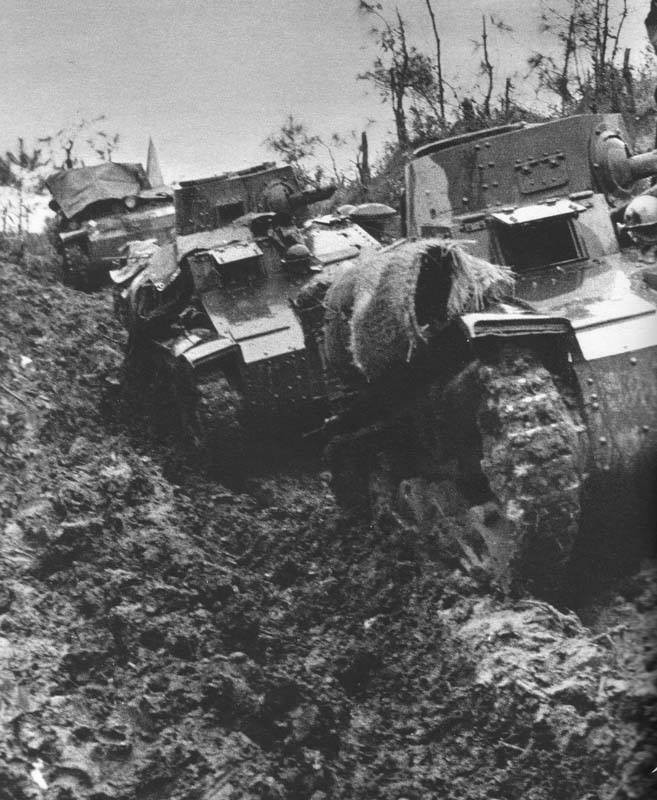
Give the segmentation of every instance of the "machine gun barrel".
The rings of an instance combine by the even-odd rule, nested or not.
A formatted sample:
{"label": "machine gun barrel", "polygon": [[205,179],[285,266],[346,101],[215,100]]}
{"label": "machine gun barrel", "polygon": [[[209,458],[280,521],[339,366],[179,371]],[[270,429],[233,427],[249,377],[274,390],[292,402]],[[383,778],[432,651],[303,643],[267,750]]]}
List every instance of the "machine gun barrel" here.
{"label": "machine gun barrel", "polygon": [[85,227],[83,227],[77,230],[65,232],[61,232],[59,235],[62,242],[66,245],[71,244],[78,240],[82,240],[86,238],[88,234],[88,232]]}

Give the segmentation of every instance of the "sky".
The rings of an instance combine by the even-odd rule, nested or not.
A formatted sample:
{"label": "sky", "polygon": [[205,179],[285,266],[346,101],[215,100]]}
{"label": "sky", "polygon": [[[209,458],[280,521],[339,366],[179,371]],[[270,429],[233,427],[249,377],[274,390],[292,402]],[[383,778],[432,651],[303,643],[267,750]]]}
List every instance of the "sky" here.
{"label": "sky", "polygon": [[[328,138],[333,131],[344,135],[367,128],[372,150],[380,152],[384,141],[393,137],[391,115],[371,86],[355,77],[370,66],[376,52],[367,32],[372,23],[357,11],[356,0],[71,0],[0,0],[0,151],[13,146],[20,135],[30,142],[83,118],[106,115],[105,129],[120,133],[121,141],[114,160],[145,161],[149,135],[155,142],[166,181],[200,177],[275,159],[263,143],[292,113],[312,131]],[[514,73],[517,86],[527,88],[525,60],[533,49],[546,50],[546,41],[539,31],[541,0],[432,0],[442,40],[444,71],[452,83],[468,86],[476,74],[478,59],[471,40],[478,32],[482,13],[494,14],[514,29],[509,35],[491,31],[491,56],[503,89],[504,75]],[[410,42],[433,53],[433,38],[424,0],[398,0],[397,4],[408,25]],[[624,44],[637,53],[647,45],[643,23],[649,0],[628,0],[632,11],[625,27]],[[552,0],[557,6],[569,0]]]}

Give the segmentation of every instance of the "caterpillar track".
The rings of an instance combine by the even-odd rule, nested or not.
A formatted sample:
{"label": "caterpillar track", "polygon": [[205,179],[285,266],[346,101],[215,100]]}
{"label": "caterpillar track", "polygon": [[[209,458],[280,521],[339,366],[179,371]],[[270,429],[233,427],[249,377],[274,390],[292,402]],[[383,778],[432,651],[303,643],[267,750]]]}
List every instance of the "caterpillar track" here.
{"label": "caterpillar track", "polygon": [[[404,501],[402,488],[416,480],[429,495],[449,473],[459,488],[458,508],[486,507],[485,521],[474,514],[470,519],[478,544],[479,562],[503,588],[518,590],[528,589],[547,598],[558,595],[579,529],[581,492],[585,474],[588,439],[575,396],[527,349],[503,347],[492,360],[472,362],[443,387],[428,385],[424,396],[388,425],[374,425],[337,437],[326,450],[337,502],[352,510],[369,503],[371,515],[376,522],[385,506],[399,511]],[[426,495],[421,504],[428,508],[442,505]],[[468,545],[462,549],[466,560],[475,553]],[[423,526],[427,524],[421,513],[412,517]]]}
{"label": "caterpillar track", "polygon": [[243,404],[241,395],[231,386],[224,373],[214,372],[197,377],[183,361],[174,359],[165,350],[152,348],[136,348],[124,367],[123,392],[124,404],[131,410],[138,409],[152,427],[156,435],[177,437],[193,457],[203,462],[205,466],[218,468],[233,467],[240,457],[244,438],[242,419]]}
{"label": "caterpillar track", "polygon": [[493,495],[498,502],[512,539],[508,544],[510,576],[519,576],[539,594],[550,595],[557,592],[577,536],[580,518],[580,502],[586,455],[586,431],[574,399],[569,398],[566,389],[560,391],[553,377],[530,352],[503,352],[497,363],[478,366],[478,376],[481,387],[481,404],[476,418],[481,440],[481,470]]}
{"label": "caterpillar track", "polygon": [[181,410],[186,419],[185,427],[194,440],[195,447],[207,461],[209,466],[235,468],[239,461],[244,440],[244,430],[242,422],[243,403],[242,396],[232,388],[227,378],[221,373],[214,372],[201,378],[195,384],[196,402],[191,405],[186,404]]}

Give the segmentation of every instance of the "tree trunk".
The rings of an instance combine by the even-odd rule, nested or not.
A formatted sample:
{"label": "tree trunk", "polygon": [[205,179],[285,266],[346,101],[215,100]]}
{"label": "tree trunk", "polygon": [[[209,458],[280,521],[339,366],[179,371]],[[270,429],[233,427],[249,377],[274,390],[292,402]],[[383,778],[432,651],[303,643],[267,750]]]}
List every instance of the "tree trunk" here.
{"label": "tree trunk", "polygon": [[366,132],[364,130],[361,134],[361,140],[359,166],[359,174],[361,185],[366,189],[369,184],[371,178],[370,171],[369,162],[368,141]]}
{"label": "tree trunk", "polygon": [[445,119],[444,85],[442,73],[441,42],[437,29],[435,17],[430,0],[425,0],[431,19],[436,46],[436,65],[438,89],[438,100],[441,118],[443,123]]}
{"label": "tree trunk", "polygon": [[632,71],[630,63],[630,48],[626,48],[624,52],[622,75],[626,90],[626,110],[633,115],[636,113],[636,104]]}

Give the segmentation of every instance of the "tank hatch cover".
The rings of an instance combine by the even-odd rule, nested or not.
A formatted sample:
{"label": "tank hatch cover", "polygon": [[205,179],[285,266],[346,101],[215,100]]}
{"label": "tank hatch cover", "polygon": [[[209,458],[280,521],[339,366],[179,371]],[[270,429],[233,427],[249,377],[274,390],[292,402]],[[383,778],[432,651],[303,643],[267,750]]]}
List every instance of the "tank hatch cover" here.
{"label": "tank hatch cover", "polygon": [[346,225],[335,225],[323,223],[319,220],[315,220],[304,232],[309,243],[311,251],[317,260],[324,266],[340,261],[357,257],[363,249],[381,249],[381,244],[371,236],[359,226],[354,224]]}
{"label": "tank hatch cover", "polygon": [[232,242],[220,248],[214,249],[209,251],[216,263],[220,265],[262,256],[262,251],[256,243],[252,242]]}
{"label": "tank hatch cover", "polygon": [[560,199],[555,201],[527,206],[519,207],[510,211],[495,212],[491,214],[492,218],[505,225],[514,226],[534,222],[545,219],[571,216],[586,211],[586,207],[570,200]]}
{"label": "tank hatch cover", "polygon": [[565,185],[570,181],[566,166],[566,155],[560,151],[551,154],[547,154],[541,158],[534,158],[516,163],[515,167],[519,189],[522,194],[530,194]]}

